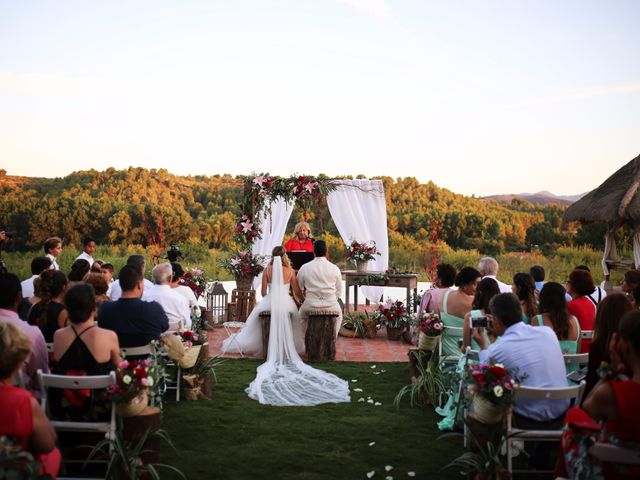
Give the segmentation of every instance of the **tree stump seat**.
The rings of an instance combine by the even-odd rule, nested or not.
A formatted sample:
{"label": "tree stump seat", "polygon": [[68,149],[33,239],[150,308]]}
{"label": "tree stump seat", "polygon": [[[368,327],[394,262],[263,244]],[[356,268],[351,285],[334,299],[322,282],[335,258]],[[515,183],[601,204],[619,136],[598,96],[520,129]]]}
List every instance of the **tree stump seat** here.
{"label": "tree stump seat", "polygon": [[307,355],[307,359],[311,361],[316,360],[334,360],[336,355],[335,334],[335,327],[336,319],[339,315],[338,311],[327,309],[317,309],[307,311],[308,322],[305,337],[305,347]]}

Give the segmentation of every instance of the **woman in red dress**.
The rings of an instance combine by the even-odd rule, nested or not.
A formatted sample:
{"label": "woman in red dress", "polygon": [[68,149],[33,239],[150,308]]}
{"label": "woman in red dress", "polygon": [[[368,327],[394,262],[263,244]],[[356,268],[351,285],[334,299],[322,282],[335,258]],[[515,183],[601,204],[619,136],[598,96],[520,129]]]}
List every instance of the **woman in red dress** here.
{"label": "woman in red dress", "polygon": [[294,232],[294,237],[285,243],[285,249],[287,252],[296,251],[300,251],[313,252],[313,241],[311,237],[310,227],[308,223],[303,221],[295,225]]}
{"label": "woman in red dress", "polygon": [[61,458],[59,450],[55,447],[56,433],[36,399],[26,390],[13,386],[12,381],[30,352],[31,346],[29,337],[14,325],[8,322],[0,322],[0,436],[6,437],[15,442],[16,446],[33,454],[35,458],[42,466],[40,473],[46,473],[55,478],[59,470]]}

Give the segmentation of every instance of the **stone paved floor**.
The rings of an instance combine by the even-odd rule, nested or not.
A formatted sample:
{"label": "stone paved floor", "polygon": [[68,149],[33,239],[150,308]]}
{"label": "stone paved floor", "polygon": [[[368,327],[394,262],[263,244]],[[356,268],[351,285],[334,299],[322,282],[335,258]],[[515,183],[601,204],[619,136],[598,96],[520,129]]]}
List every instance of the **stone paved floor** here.
{"label": "stone paved floor", "polygon": [[[407,352],[412,346],[401,341],[391,341],[387,339],[384,328],[378,332],[376,337],[372,339],[350,338],[338,336],[336,343],[336,361],[361,362],[403,362],[407,361]],[[221,346],[222,342],[227,336],[225,328],[215,328],[209,332],[209,348],[211,355],[222,355]],[[221,356],[232,358],[240,358],[239,354],[228,353]]]}

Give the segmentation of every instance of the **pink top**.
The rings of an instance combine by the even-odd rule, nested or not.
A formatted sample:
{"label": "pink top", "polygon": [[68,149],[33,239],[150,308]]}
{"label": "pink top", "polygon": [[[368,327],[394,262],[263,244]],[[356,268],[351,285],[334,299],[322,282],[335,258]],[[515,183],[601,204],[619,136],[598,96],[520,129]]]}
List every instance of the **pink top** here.
{"label": "pink top", "polygon": [[438,306],[441,302],[444,295],[451,288],[441,288],[433,287],[424,292],[418,309],[417,318],[420,319],[424,313],[439,312]]}
{"label": "pink top", "polygon": [[40,369],[45,373],[49,373],[48,356],[46,345],[42,332],[37,326],[33,326],[20,319],[17,313],[11,310],[4,309],[0,309],[0,321],[12,323],[28,335],[31,342],[31,352],[25,361],[22,369],[25,388],[31,392],[39,400],[41,396],[37,375],[37,370]]}

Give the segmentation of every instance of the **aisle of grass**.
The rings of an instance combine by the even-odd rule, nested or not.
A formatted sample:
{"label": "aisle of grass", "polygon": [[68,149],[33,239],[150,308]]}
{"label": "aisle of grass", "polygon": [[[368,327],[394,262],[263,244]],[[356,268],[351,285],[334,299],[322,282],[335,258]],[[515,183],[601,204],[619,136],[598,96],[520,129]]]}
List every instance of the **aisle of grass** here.
{"label": "aisle of grass", "polygon": [[[461,439],[436,440],[440,434],[436,426],[437,417],[430,409],[409,407],[407,402],[398,411],[391,402],[408,377],[406,364],[396,363],[373,364],[328,362],[313,364],[350,381],[352,402],[347,404],[281,408],[261,405],[245,396],[244,389],[253,378],[260,362],[252,360],[226,360],[217,370],[218,381],[212,401],[166,403],[163,424],[177,447],[177,453],[163,450],[163,460],[181,469],[189,479],[209,478],[222,479],[364,479],[367,472],[375,470],[374,479],[383,479],[389,475],[396,479],[409,478],[406,473],[413,470],[418,478],[460,478],[457,472],[449,470],[439,475],[438,470],[462,451]],[[367,397],[383,404],[378,406],[366,402]],[[384,471],[386,464],[394,467],[391,472]],[[361,396],[365,402],[357,402]]]}

